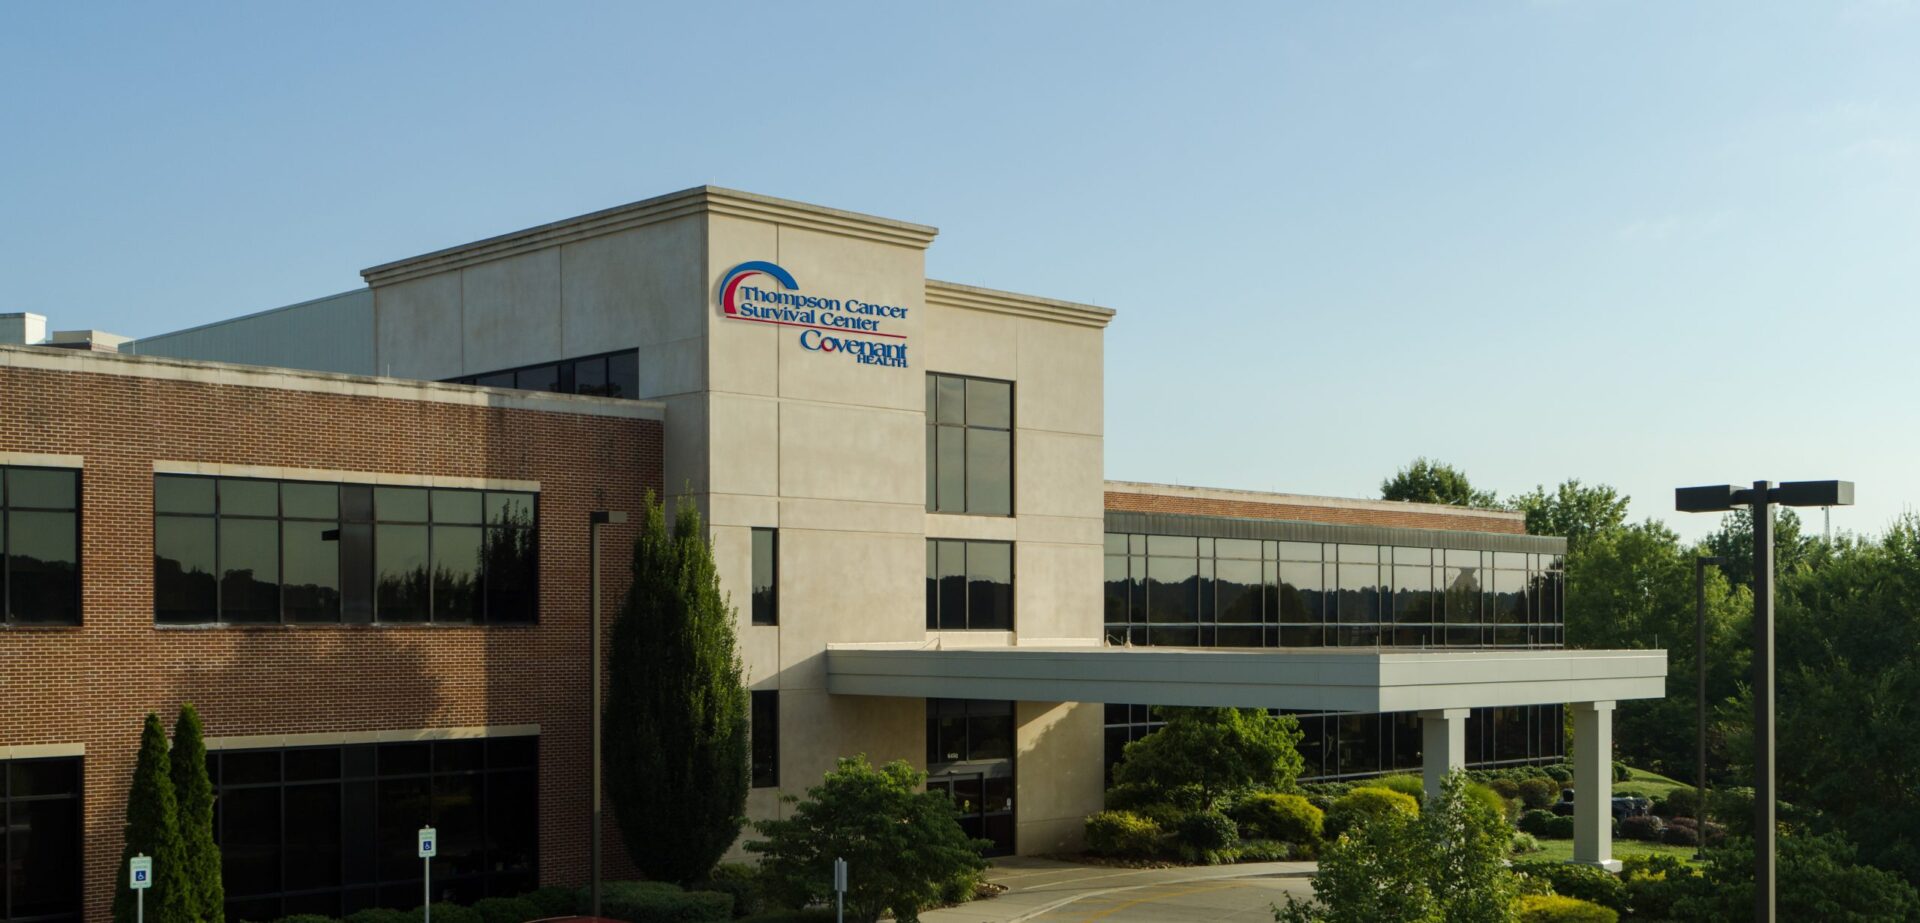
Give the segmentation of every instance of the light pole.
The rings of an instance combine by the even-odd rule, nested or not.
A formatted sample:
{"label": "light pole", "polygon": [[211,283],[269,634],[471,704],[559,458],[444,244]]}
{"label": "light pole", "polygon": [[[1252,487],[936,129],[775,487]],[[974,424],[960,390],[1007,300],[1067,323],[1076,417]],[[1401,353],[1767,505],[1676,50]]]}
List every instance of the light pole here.
{"label": "light pole", "polygon": [[1676,489],[1676,510],[1683,512],[1726,512],[1745,505],[1751,510],[1754,556],[1753,590],[1755,610],[1753,632],[1754,764],[1755,917],[1756,923],[1772,923],[1776,920],[1774,867],[1776,839],[1774,645],[1773,505],[1804,506],[1853,505],[1854,485],[1848,481],[1771,482],[1755,481],[1750,489],[1724,485]]}
{"label": "light pole", "polygon": [[1707,790],[1706,743],[1707,710],[1706,697],[1706,598],[1704,584],[1704,573],[1706,565],[1723,566],[1726,559],[1716,556],[1695,556],[1696,593],[1697,753],[1696,774],[1697,778],[1695,818],[1699,834],[1698,848],[1695,859],[1699,859],[1706,844],[1706,804]]}
{"label": "light pole", "polygon": [[599,510],[590,512],[589,527],[590,551],[590,676],[591,769],[590,896],[591,916],[600,916],[602,891],[602,854],[603,824],[601,759],[602,743],[601,665],[602,659],[600,552],[600,526],[608,524],[624,524],[627,520],[627,512]]}

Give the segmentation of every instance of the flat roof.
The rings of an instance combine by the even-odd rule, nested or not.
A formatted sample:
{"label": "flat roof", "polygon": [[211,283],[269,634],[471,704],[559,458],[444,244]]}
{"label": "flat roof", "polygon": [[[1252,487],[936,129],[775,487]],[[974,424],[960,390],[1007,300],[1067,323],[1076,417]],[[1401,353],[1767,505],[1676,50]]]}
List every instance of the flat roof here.
{"label": "flat roof", "polygon": [[1444,504],[1326,496],[1116,480],[1106,480],[1106,490],[1112,492],[1286,506],[1304,506],[1391,512],[1414,512],[1428,515],[1513,520],[1524,525],[1525,513],[1519,510],[1474,508]]}
{"label": "flat roof", "polygon": [[1068,644],[1025,647],[945,648],[923,644],[828,644],[827,689],[834,694],[1239,707],[1373,713],[1660,698],[1666,693],[1667,653],[1663,650],[1416,650],[1401,648],[1284,648],[1280,649],[1144,648]]}

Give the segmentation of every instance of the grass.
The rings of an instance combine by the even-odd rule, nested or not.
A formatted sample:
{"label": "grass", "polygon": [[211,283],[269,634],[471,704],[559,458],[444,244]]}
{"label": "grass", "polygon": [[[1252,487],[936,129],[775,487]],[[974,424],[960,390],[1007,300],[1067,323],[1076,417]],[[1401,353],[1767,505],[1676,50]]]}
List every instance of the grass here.
{"label": "grass", "polygon": [[1653,772],[1630,767],[1631,775],[1629,781],[1613,783],[1613,794],[1617,796],[1626,795],[1647,797],[1652,800],[1659,800],[1675,789],[1692,787],[1687,784]]}
{"label": "grass", "polygon": [[[1612,846],[1613,858],[1624,859],[1630,856],[1652,854],[1673,856],[1691,862],[1698,848],[1691,846],[1679,846],[1615,838]],[[1570,861],[1573,854],[1573,841],[1569,839],[1540,839],[1542,850],[1514,857],[1518,859],[1535,860]]]}

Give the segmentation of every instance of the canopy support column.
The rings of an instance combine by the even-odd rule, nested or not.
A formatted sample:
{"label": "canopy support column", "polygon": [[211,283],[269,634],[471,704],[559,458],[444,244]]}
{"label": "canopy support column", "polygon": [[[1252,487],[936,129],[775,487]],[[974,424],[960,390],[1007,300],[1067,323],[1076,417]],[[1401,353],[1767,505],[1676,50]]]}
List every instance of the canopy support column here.
{"label": "canopy support column", "polygon": [[1574,717],[1574,777],[1575,831],[1572,863],[1593,866],[1616,872],[1620,870],[1622,864],[1612,858],[1612,715],[1615,705],[1611,700],[1571,704]]}
{"label": "canopy support column", "polygon": [[1423,739],[1423,769],[1425,793],[1429,799],[1440,793],[1443,778],[1447,773],[1465,768],[1465,724],[1470,712],[1467,708],[1420,711]]}

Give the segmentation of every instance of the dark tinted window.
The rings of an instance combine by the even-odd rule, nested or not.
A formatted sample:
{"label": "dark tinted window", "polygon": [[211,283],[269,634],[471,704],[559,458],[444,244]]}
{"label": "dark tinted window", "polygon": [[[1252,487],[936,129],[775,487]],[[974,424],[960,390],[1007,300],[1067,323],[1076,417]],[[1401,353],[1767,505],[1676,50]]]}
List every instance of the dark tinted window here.
{"label": "dark tinted window", "polygon": [[18,624],[77,624],[80,619],[80,552],[79,473],[72,470],[11,467],[0,467],[0,574],[0,621]]}
{"label": "dark tinted window", "polygon": [[489,896],[514,896],[536,884],[538,780],[533,755],[537,737],[406,744],[215,752],[207,757],[216,785],[215,839],[221,849],[228,919],[272,919],[301,912],[337,917],[372,906],[411,907],[421,902],[421,865],[415,855],[417,829],[430,823],[440,832],[441,843],[433,871],[435,898],[470,903]]}
{"label": "dark tinted window", "polygon": [[82,853],[80,779],[81,760],[75,758],[0,761],[0,825],[8,832],[0,838],[0,920],[26,920],[71,923],[80,921]]}
{"label": "dark tinted window", "polygon": [[161,623],[387,622],[530,622],[537,612],[536,496],[531,493],[328,484],[162,475],[155,480],[155,615]]}
{"label": "dark tinted window", "polygon": [[627,350],[538,365],[465,376],[449,380],[455,383],[524,390],[615,397],[631,399],[639,397],[637,351]]}
{"label": "dark tinted window", "polygon": [[1011,630],[1014,624],[1012,543],[1002,542],[935,539],[928,541],[928,597],[927,628],[947,630]]}
{"label": "dark tinted window", "polygon": [[778,691],[753,691],[751,695],[751,774],[753,787],[777,787],[779,783],[779,740]]}
{"label": "dark tinted window", "polygon": [[751,530],[751,571],[752,625],[778,625],[777,558],[777,530],[756,528]]}
{"label": "dark tinted window", "polygon": [[930,511],[1005,516],[1013,512],[1013,385],[1008,382],[931,373],[927,378],[926,395],[927,507]]}

